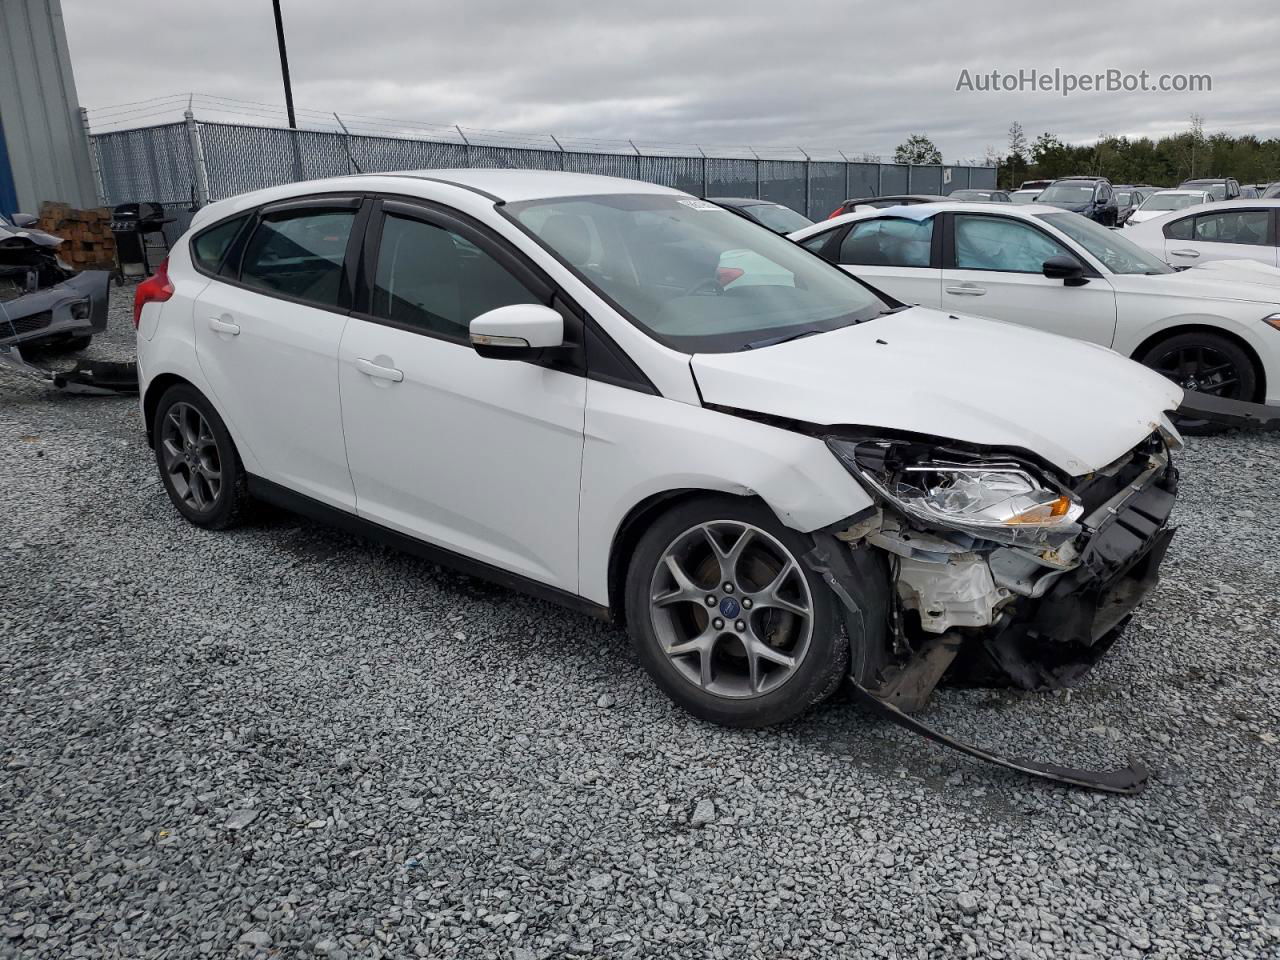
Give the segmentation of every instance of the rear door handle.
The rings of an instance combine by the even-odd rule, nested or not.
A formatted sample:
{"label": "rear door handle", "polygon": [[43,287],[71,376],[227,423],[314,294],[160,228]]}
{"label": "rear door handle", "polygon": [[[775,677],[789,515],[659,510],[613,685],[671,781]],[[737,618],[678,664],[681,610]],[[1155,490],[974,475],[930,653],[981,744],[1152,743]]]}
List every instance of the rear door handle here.
{"label": "rear door handle", "polygon": [[1191,249],[1184,249],[1180,250],[1174,250],[1170,251],[1172,255],[1195,258],[1200,256],[1198,251]]}
{"label": "rear door handle", "polygon": [[377,364],[367,359],[357,357],[354,361],[355,368],[362,373],[370,377],[395,382],[401,382],[404,378],[403,372],[398,369]]}
{"label": "rear door handle", "polygon": [[986,294],[986,288],[974,284],[949,285],[945,288],[946,292],[957,295],[976,296],[981,296]]}
{"label": "rear door handle", "polygon": [[209,328],[215,332],[232,336],[240,335],[240,326],[233,322],[223,320],[212,316],[208,321]]}

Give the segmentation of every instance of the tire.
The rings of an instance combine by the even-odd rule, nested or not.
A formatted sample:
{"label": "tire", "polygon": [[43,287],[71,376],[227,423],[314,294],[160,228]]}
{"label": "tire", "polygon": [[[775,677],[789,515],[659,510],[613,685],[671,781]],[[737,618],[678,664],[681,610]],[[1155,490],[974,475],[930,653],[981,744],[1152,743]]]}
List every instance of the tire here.
{"label": "tire", "polygon": [[[1253,400],[1258,386],[1256,370],[1252,358],[1248,352],[1231,339],[1211,332],[1191,331],[1171,336],[1155,343],[1135,359],[1188,390],[1208,392],[1230,399]],[[1225,432],[1225,426],[1207,421],[1174,416],[1175,422],[1181,432],[1191,435],[1213,435]],[[1197,356],[1201,362],[1197,370]]]}
{"label": "tire", "polygon": [[232,439],[216,409],[199,391],[189,384],[176,384],[163,394],[157,406],[152,433],[153,446],[162,483],[175,507],[184,518],[197,526],[217,530],[228,529],[242,520],[250,505],[246,475]]}
{"label": "tire", "polygon": [[[811,538],[783,526],[761,502],[732,496],[706,496],[680,503],[658,518],[640,540],[628,566],[625,588],[626,624],[639,660],[656,683],[673,701],[698,718],[733,727],[761,727],[788,721],[835,693],[848,667],[849,643],[831,590],[801,559],[812,547]],[[725,576],[732,576],[733,590],[725,590]]]}

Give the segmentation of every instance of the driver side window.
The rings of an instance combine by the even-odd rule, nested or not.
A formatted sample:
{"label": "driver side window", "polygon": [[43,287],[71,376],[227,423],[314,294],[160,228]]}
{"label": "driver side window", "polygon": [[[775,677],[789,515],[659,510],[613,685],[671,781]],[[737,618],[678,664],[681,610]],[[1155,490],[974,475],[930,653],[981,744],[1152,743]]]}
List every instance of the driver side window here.
{"label": "driver side window", "polygon": [[1041,273],[1044,261],[1054,256],[1065,255],[1075,257],[1066,248],[1032,226],[1004,217],[957,214],[954,219],[955,233],[955,257],[957,269],[984,270],[1023,273]]}
{"label": "driver side window", "polygon": [[838,260],[841,264],[927,268],[930,264],[933,232],[933,218],[918,221],[892,217],[860,221],[854,224],[841,243]]}

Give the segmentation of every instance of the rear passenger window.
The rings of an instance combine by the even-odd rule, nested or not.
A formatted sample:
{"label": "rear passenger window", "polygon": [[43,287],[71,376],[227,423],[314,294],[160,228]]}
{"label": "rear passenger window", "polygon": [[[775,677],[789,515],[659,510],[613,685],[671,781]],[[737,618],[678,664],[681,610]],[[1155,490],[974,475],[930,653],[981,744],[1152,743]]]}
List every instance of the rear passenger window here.
{"label": "rear passenger window", "polygon": [[928,267],[930,263],[933,228],[933,218],[918,221],[902,218],[886,218],[860,221],[854,225],[841,243],[839,258],[840,264],[909,267]]}
{"label": "rear passenger window", "polygon": [[339,306],[343,296],[342,274],[347,245],[356,210],[310,210],[261,221],[247,243],[241,269],[240,280],[247,285],[324,307]]}
{"label": "rear passenger window", "polygon": [[242,216],[225,221],[205,230],[194,238],[191,245],[191,254],[193,262],[198,266],[210,272],[217,272],[230,245],[247,218]]}
{"label": "rear passenger window", "polygon": [[1198,241],[1258,245],[1266,244],[1269,226],[1269,212],[1264,210],[1247,210],[1200,215],[1195,218],[1194,239]]}
{"label": "rear passenger window", "polygon": [[476,245],[444,228],[419,220],[388,215],[383,223],[372,295],[372,314],[377,317],[449,339],[468,343],[470,320],[490,310],[512,304],[541,302],[504,268]]}

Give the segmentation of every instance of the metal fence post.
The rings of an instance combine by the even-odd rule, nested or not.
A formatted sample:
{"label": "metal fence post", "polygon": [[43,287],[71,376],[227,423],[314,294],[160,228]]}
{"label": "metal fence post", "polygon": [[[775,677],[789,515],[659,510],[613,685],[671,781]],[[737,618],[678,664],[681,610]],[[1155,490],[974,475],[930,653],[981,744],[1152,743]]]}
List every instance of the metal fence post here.
{"label": "metal fence post", "polygon": [[847,157],[842,151],[838,151],[844,162],[844,199],[850,199],[850,163]]}
{"label": "metal fence post", "polygon": [[473,166],[473,162],[471,145],[468,139],[463,132],[459,124],[454,126],[457,131],[464,144],[464,149],[466,161],[466,166],[469,168]]}
{"label": "metal fence post", "polygon": [[884,164],[881,162],[877,164],[877,177],[876,196],[883,196],[883,176]]}
{"label": "metal fence post", "polygon": [[191,148],[195,191],[195,198],[197,207],[202,207],[210,202],[210,196],[207,170],[200,128],[195,119],[192,111],[189,106],[184,113],[185,124]]}
{"label": "metal fence post", "polygon": [[811,158],[802,148],[798,147],[797,148],[804,158],[805,165],[804,172],[804,183],[803,202],[804,208],[803,213],[807,218],[810,214],[811,171]]}
{"label": "metal fence post", "polygon": [[755,160],[755,178],[756,182],[755,195],[755,199],[762,199],[762,184],[760,164],[760,159],[753,147],[747,147],[751,151]]}
{"label": "metal fence post", "polygon": [[107,201],[104,183],[101,171],[98,146],[90,131],[87,108],[80,107],[79,112],[89,155],[90,165],[95,187],[96,200],[99,205],[105,205]]}
{"label": "metal fence post", "polygon": [[565,168],[565,150],[554,134],[549,134],[550,137],[555,144],[559,151],[559,168],[562,172]]}
{"label": "metal fence post", "polygon": [[701,195],[704,199],[709,192],[708,181],[708,174],[707,157],[704,151],[699,144],[698,149],[701,156],[701,172],[702,186]]}

